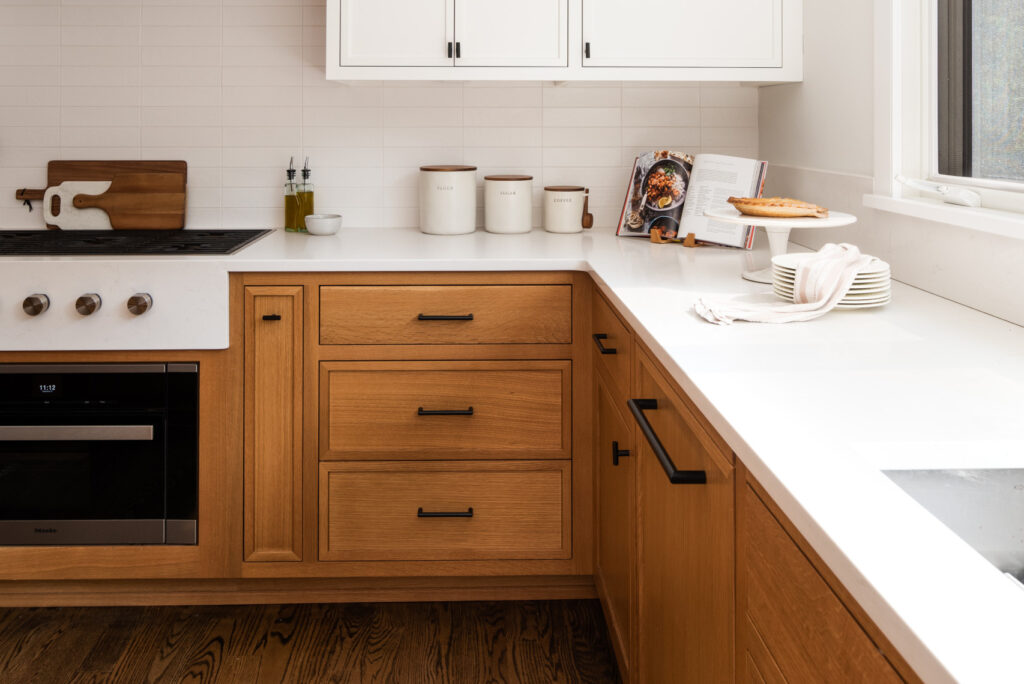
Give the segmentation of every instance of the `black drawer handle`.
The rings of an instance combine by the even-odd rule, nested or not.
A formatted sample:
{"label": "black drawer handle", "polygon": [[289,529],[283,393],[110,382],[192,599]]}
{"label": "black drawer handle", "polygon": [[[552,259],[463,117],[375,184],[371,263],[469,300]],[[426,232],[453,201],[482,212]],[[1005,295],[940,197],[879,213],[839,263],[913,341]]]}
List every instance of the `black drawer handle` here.
{"label": "black drawer handle", "polygon": [[454,512],[438,512],[426,511],[420,506],[417,513],[417,518],[472,518],[474,515],[474,509],[470,506],[467,511],[463,512],[458,511]]}
{"label": "black drawer handle", "polygon": [[429,410],[419,406],[417,414],[420,416],[470,416],[474,415],[474,408],[471,406],[466,409],[434,410]]}
{"label": "black drawer handle", "polygon": [[643,411],[658,409],[658,399],[629,399],[627,404],[634,417],[672,484],[707,484],[706,472],[702,470],[696,470],[686,471],[677,469],[653,429]]}
{"label": "black drawer handle", "polygon": [[453,43],[448,41],[447,46],[447,56],[449,59],[452,58],[453,54]]}
{"label": "black drawer handle", "polygon": [[592,337],[598,349],[602,355],[613,355],[617,354],[617,348],[607,348],[601,343],[608,338],[608,334],[593,334]]}
{"label": "black drawer handle", "polygon": [[262,318],[265,321],[278,321],[282,320],[282,316],[279,314],[270,314],[266,315],[263,315]]}
{"label": "black drawer handle", "polygon": [[628,450],[623,450],[619,449],[619,443],[616,441],[612,441],[612,460],[613,466],[619,466],[619,459],[622,458],[631,456],[631,452]]}
{"label": "black drawer handle", "polygon": [[474,314],[458,315],[429,315],[420,313],[416,320],[423,321],[474,321]]}

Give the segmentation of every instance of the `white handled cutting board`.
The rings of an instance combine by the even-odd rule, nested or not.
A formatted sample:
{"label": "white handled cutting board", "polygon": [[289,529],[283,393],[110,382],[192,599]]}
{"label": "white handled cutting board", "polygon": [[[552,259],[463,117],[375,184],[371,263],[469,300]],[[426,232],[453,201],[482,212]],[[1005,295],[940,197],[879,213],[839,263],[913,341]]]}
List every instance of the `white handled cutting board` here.
{"label": "white handled cutting board", "polygon": [[[98,208],[76,208],[73,203],[74,197],[81,194],[88,195],[99,195],[106,192],[111,187],[112,181],[65,181],[58,186],[50,187],[45,191],[43,202],[44,215],[46,223],[64,230],[113,230],[108,212]],[[55,196],[60,198],[59,215],[52,214],[52,198]]]}

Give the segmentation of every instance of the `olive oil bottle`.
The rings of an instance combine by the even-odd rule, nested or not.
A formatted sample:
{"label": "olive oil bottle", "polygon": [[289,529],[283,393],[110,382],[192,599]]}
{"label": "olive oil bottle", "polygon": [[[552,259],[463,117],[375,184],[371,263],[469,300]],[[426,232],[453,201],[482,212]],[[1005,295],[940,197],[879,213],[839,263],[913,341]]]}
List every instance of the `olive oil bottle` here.
{"label": "olive oil bottle", "polygon": [[298,185],[295,180],[296,171],[294,168],[294,158],[292,158],[287,172],[287,181],[284,187],[284,227],[287,232],[295,232],[299,230],[299,218],[300,214],[299,201],[297,193]]}
{"label": "olive oil bottle", "polygon": [[315,213],[314,200],[314,187],[310,180],[309,158],[307,156],[302,173],[302,182],[298,184],[297,189],[298,208],[299,210],[298,221],[299,231],[306,232],[305,217]]}

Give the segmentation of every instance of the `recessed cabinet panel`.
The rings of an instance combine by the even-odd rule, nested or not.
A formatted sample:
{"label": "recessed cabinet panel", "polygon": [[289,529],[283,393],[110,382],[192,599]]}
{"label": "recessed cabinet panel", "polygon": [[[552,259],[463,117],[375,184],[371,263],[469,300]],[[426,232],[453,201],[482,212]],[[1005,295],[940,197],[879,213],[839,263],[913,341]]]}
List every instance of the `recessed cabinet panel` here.
{"label": "recessed cabinet panel", "polygon": [[454,42],[454,0],[416,0],[412,2],[383,2],[379,0],[340,0],[340,66],[452,66],[455,53],[449,54],[448,44]]}
{"label": "recessed cabinet panel", "polygon": [[635,0],[626,3],[619,0],[583,0],[584,67],[782,67],[782,0]]}
{"label": "recessed cabinet panel", "polygon": [[456,65],[462,67],[487,66],[529,67],[534,66],[567,66],[568,58],[567,0],[456,0],[455,8],[456,38],[458,49]]}

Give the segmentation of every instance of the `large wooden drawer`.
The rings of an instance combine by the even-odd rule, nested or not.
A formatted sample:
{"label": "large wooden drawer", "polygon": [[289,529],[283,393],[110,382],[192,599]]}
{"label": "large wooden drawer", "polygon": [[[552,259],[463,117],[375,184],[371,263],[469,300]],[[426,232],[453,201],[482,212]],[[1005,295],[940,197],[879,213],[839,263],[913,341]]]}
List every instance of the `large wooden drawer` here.
{"label": "large wooden drawer", "polygon": [[322,561],[564,559],[571,557],[571,500],[570,463],[557,461],[515,461],[511,462],[428,462],[324,463],[320,464],[319,556]]}
{"label": "large wooden drawer", "polygon": [[571,285],[444,285],[430,286],[405,285],[401,286],[323,286],[320,290],[320,343],[326,345],[551,344],[556,343],[567,344],[572,342]]}
{"label": "large wooden drawer", "polygon": [[353,460],[525,458],[570,458],[570,361],[477,361],[473,362],[323,362],[320,367],[320,456],[322,460]]}

